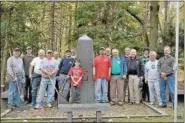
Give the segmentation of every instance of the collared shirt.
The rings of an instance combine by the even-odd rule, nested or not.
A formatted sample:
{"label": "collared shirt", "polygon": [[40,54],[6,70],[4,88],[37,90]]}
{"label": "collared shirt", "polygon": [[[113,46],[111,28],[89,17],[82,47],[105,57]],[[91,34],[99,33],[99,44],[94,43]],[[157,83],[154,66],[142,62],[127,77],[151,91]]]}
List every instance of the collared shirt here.
{"label": "collared shirt", "polygon": [[174,73],[175,65],[175,58],[171,56],[166,57],[165,55],[164,57],[160,58],[158,64],[158,72],[160,73],[165,72],[163,73],[169,74]]}
{"label": "collared shirt", "polygon": [[19,73],[23,74],[24,72],[24,68],[22,59],[20,57],[16,58],[15,56],[12,56],[8,58],[7,63],[7,72],[10,76],[14,76],[14,74]]}
{"label": "collared shirt", "polygon": [[116,74],[114,75],[119,74],[121,73],[121,58],[119,57],[112,57],[111,62],[112,63],[111,70],[111,74]]}

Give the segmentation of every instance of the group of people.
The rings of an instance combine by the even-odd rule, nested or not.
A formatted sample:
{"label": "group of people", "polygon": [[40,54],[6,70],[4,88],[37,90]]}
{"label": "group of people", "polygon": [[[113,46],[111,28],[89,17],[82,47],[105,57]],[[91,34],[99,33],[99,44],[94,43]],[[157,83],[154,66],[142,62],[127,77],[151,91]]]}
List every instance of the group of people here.
{"label": "group of people", "polygon": [[[101,47],[99,50],[99,55],[94,57],[93,64],[93,74],[92,78],[95,83],[95,103],[109,103],[113,105],[117,104],[121,106],[123,105],[127,98],[130,104],[139,104],[143,101],[149,101],[152,106],[155,102],[155,95],[160,107],[167,107],[166,92],[166,86],[168,86],[171,98],[172,104],[174,104],[174,80],[175,62],[175,58],[170,55],[172,49],[168,46],[164,46],[164,56],[158,60],[156,59],[157,53],[154,51],[149,51],[148,47],[143,50],[143,56],[139,57],[135,49],[125,48],[125,54],[122,56],[119,55],[119,50],[115,48],[113,49]],[[36,57],[32,55],[32,48],[28,46],[26,49],[28,53],[21,58],[19,53],[21,53],[19,48],[15,48],[13,52],[13,56],[9,57],[7,64],[7,71],[9,80],[8,99],[8,104],[11,109],[16,107],[20,107],[21,99],[21,93],[24,93],[24,103],[31,104],[33,108],[43,108],[44,97],[46,91],[48,96],[47,101],[47,106],[51,108],[53,100],[57,100],[60,92],[65,100],[71,103],[80,103],[80,89],[83,83],[82,78],[84,74],[83,70],[80,66],[81,61],[77,58],[75,50],[66,50],[64,57],[60,58],[58,51],[47,50],[45,54],[45,50],[41,49],[38,52],[38,56]],[[38,89],[39,91],[38,102],[37,100],[37,93]]]}
{"label": "group of people", "polygon": [[157,99],[159,107],[167,107],[166,92],[166,87],[168,87],[170,94],[171,102],[174,106],[174,82],[175,78],[174,74],[175,70],[175,58],[171,56],[171,48],[168,46],[164,46],[164,56],[157,60],[157,54],[155,51],[151,51],[147,48],[143,48],[143,54],[140,58],[137,54],[137,52],[135,49],[125,48],[125,54],[121,57],[117,48],[111,49],[102,47],[99,51],[99,56],[96,56],[93,62],[93,80],[95,80],[95,102],[100,103],[105,103],[110,102],[111,105],[119,104],[121,107],[126,100],[126,95],[128,95],[128,100],[130,104],[139,104],[144,101],[148,101],[152,106],[155,102],[155,98]]}

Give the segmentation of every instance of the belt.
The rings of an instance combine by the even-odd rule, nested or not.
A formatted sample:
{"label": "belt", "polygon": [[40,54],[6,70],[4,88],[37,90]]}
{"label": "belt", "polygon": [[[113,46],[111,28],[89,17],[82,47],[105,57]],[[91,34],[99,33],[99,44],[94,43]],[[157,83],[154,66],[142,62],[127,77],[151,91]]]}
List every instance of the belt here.
{"label": "belt", "polygon": [[175,73],[170,73],[166,75],[167,77],[173,75]]}
{"label": "belt", "polygon": [[118,74],[112,74],[111,72],[111,75],[120,75],[120,73]]}

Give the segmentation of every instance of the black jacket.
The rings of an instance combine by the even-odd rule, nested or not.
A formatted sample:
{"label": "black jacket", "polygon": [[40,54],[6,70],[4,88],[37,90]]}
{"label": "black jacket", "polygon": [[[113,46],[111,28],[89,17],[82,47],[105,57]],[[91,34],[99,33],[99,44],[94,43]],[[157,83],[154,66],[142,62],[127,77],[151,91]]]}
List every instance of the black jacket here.
{"label": "black jacket", "polygon": [[127,63],[128,67],[127,66],[128,70],[127,74],[128,72],[128,75],[133,75],[131,74],[138,75],[138,77],[143,76],[144,76],[144,67],[142,62],[140,58],[138,57],[137,57],[134,59],[129,58],[128,61],[128,65]]}

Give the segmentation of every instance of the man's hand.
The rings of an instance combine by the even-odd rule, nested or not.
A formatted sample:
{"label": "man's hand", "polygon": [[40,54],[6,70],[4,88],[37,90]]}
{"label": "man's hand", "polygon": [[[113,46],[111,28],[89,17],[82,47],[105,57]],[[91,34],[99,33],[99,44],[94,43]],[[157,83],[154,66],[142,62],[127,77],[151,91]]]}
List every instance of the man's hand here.
{"label": "man's hand", "polygon": [[140,80],[142,81],[143,80],[143,76],[140,76]]}
{"label": "man's hand", "polygon": [[166,77],[166,73],[162,72],[161,74],[161,78],[165,78]]}
{"label": "man's hand", "polygon": [[107,79],[108,82],[110,79],[110,75],[108,75],[106,79]]}
{"label": "man's hand", "polygon": [[32,74],[29,74],[29,78],[32,79]]}
{"label": "man's hand", "polygon": [[18,80],[17,76],[14,76],[13,81],[17,82]]}
{"label": "man's hand", "polygon": [[96,76],[94,74],[93,76],[93,81],[97,80],[96,79]]}
{"label": "man's hand", "polygon": [[125,76],[124,74],[122,78],[125,80],[126,80],[127,76],[126,78],[126,74]]}

